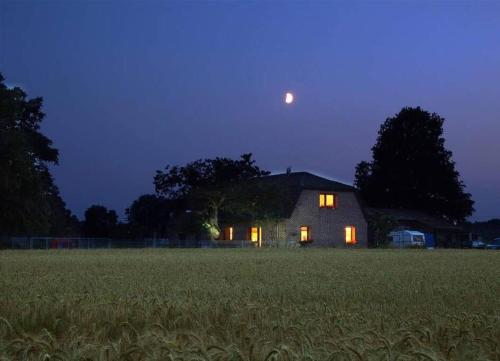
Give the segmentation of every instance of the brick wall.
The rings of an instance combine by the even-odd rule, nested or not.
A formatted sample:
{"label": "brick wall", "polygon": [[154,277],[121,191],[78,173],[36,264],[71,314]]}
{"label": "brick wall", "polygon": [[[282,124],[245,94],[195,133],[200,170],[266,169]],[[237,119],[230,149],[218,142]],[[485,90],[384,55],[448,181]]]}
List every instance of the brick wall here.
{"label": "brick wall", "polygon": [[345,247],[345,226],[352,226],[356,228],[357,247],[367,247],[367,225],[357,198],[353,192],[335,192],[337,208],[319,208],[319,197],[320,191],[304,190],[301,194],[290,218],[278,222],[274,221],[256,222],[252,224],[241,223],[233,226],[233,234],[235,240],[249,239],[248,228],[252,226],[262,227],[262,241],[267,245],[280,247],[285,246],[298,245],[300,238],[300,226],[308,226],[311,230],[312,242],[310,246]]}
{"label": "brick wall", "polygon": [[355,194],[352,192],[335,192],[337,199],[337,208],[319,208],[319,197],[320,191],[304,190],[300,196],[290,219],[285,221],[287,239],[298,241],[300,240],[300,226],[306,226],[310,227],[312,240],[311,246],[326,246],[345,247],[345,226],[355,226],[356,232],[357,246],[366,247],[367,243],[367,224]]}

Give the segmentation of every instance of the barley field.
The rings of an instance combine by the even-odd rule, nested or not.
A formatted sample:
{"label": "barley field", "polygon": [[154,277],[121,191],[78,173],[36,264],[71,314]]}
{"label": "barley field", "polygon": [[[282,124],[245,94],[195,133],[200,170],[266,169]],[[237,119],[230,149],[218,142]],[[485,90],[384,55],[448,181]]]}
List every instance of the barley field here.
{"label": "barley field", "polygon": [[311,249],[199,250],[0,251],[0,360],[421,360],[500,360],[500,252],[447,250],[357,250]]}

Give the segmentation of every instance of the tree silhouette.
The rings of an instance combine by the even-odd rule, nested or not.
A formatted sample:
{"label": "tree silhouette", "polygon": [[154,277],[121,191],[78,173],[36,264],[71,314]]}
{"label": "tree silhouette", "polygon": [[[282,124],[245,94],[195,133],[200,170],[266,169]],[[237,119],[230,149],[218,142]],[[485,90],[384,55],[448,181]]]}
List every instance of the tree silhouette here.
{"label": "tree silhouette", "polygon": [[9,236],[15,235],[46,234],[60,235],[73,234],[77,232],[75,219],[67,209],[59,194],[58,190],[48,169],[49,165],[58,164],[58,151],[52,145],[52,141],[40,132],[40,125],[45,115],[42,111],[42,98],[28,99],[26,93],[19,87],[9,88],[4,83],[4,79],[0,73],[0,235]]}
{"label": "tree silhouette", "polygon": [[198,216],[203,229],[211,239],[218,238],[220,233],[219,218],[219,213],[224,210],[228,211],[249,206],[248,192],[242,192],[243,181],[269,174],[256,166],[251,154],[244,154],[238,159],[220,158],[200,160],[189,163],[184,166],[167,166],[164,171],[158,171],[154,179],[155,188],[158,194],[171,200],[185,200],[189,206],[190,210]]}
{"label": "tree silhouette", "polygon": [[440,216],[454,222],[461,222],[473,212],[473,202],[470,194],[464,191],[465,185],[460,179],[460,174],[455,168],[455,164],[452,159],[452,152],[445,148],[445,140],[443,136],[443,127],[444,119],[435,113],[430,113],[419,108],[404,107],[395,117],[389,118],[381,125],[376,143],[372,148],[373,161],[369,162],[363,161],[356,166],[355,183],[367,203],[372,206],[379,207],[416,209]]}
{"label": "tree silhouette", "polygon": [[132,205],[125,210],[128,218],[128,223],[134,235],[143,237],[146,236],[150,236],[165,237],[167,234],[169,222],[172,213],[176,212],[175,202],[169,200],[152,194],[146,194],[133,201]]}
{"label": "tree silhouette", "polygon": [[85,236],[90,237],[111,237],[117,226],[118,222],[118,218],[116,212],[113,210],[108,210],[106,207],[98,205],[93,205],[85,211],[85,218],[83,222],[83,229]]}

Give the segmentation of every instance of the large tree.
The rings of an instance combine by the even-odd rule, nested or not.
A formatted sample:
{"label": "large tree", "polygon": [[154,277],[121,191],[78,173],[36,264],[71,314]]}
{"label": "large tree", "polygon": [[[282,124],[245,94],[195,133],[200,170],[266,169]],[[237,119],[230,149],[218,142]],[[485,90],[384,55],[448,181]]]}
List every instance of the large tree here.
{"label": "large tree", "polygon": [[40,132],[40,125],[44,117],[42,110],[42,98],[28,99],[26,93],[19,87],[9,88],[4,83],[4,79],[0,73],[0,234],[4,236],[38,234],[61,234],[75,233],[74,224],[74,219],[62,200],[50,174],[48,166],[58,164],[58,150],[53,147],[52,141]]}
{"label": "large tree", "polygon": [[85,211],[83,225],[83,229],[85,236],[90,237],[112,237],[115,231],[118,224],[118,218],[117,213],[113,210],[108,210],[106,207],[98,205],[92,205]]}
{"label": "large tree", "polygon": [[452,152],[445,148],[445,140],[443,136],[443,127],[444,119],[435,113],[430,113],[419,108],[406,107],[393,117],[387,118],[380,128],[376,144],[372,148],[373,161],[359,163],[356,168],[355,183],[368,205],[379,207],[416,209],[440,216],[454,222],[461,222],[473,212],[473,202],[470,194],[465,192],[465,187],[452,159]]}
{"label": "large tree", "polygon": [[157,193],[161,196],[171,200],[184,201],[191,212],[195,213],[199,219],[203,229],[209,237],[214,239],[219,237],[220,231],[219,219],[221,211],[232,213],[252,207],[251,192],[243,192],[244,181],[270,174],[256,166],[251,154],[243,154],[240,159],[220,158],[200,160],[189,163],[184,166],[167,166],[164,171],[157,171],[154,182]]}
{"label": "large tree", "polygon": [[176,202],[158,196],[153,194],[146,194],[133,201],[132,205],[125,210],[128,218],[128,223],[134,235],[142,237],[149,236],[166,237],[170,219],[172,214],[177,210],[176,206]]}

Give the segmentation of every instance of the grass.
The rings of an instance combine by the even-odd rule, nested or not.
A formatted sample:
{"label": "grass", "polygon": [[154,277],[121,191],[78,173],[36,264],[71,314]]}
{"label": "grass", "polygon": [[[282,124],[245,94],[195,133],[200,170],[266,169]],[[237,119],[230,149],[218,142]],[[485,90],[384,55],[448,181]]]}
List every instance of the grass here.
{"label": "grass", "polygon": [[321,250],[113,250],[89,251],[0,251],[0,360],[420,360],[500,360],[500,252],[475,251]]}

